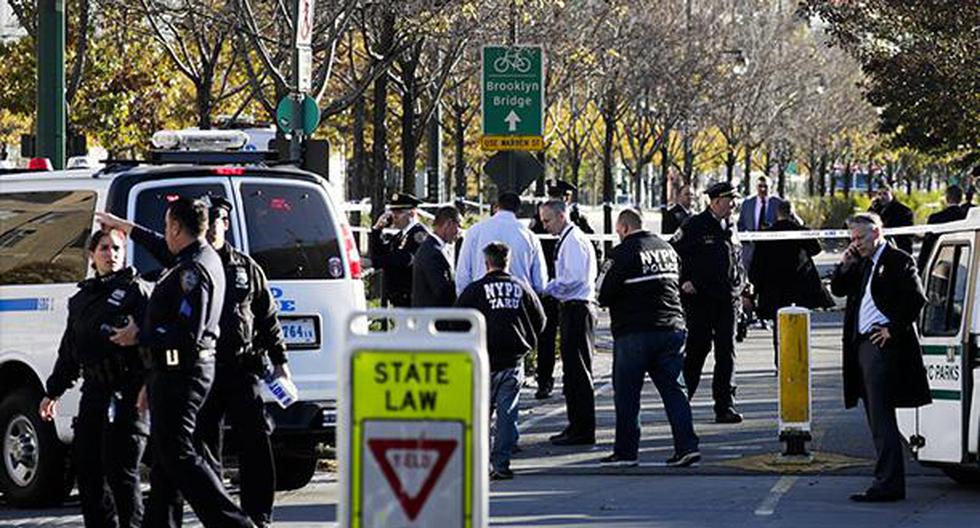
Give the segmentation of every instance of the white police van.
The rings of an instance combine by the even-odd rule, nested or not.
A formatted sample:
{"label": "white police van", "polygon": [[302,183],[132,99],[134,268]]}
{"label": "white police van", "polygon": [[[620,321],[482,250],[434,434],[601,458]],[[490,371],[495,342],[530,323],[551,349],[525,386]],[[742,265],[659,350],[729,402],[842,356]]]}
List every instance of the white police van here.
{"label": "white police van", "polygon": [[[334,441],[337,378],[335,355],[341,346],[349,313],[366,308],[360,259],[350,228],[328,183],[320,176],[291,167],[270,167],[261,163],[268,152],[190,152],[171,150],[158,152],[164,164],[108,164],[106,168],[0,175],[0,428],[3,461],[0,465],[0,490],[9,504],[57,503],[65,497],[72,485],[67,446],[72,437],[72,421],[77,411],[78,387],[64,395],[54,425],[40,421],[37,411],[45,380],[52,370],[67,315],[67,299],[76,292],[76,283],[92,273],[84,246],[94,227],[94,211],[107,211],[162,232],[167,201],[179,197],[222,196],[234,203],[229,241],[253,257],[268,276],[289,350],[288,359],[301,399],[284,410],[270,401],[267,406],[277,425],[273,436],[279,489],[302,488],[315,473],[317,443]],[[141,272],[151,277],[161,268],[148,252],[130,242],[128,260]],[[178,138],[163,138],[177,147]],[[212,132],[210,141],[219,141],[218,134]]]}
{"label": "white police van", "polygon": [[955,230],[940,235],[933,249],[923,273],[924,286],[928,300],[919,323],[919,332],[933,403],[916,409],[901,409],[897,411],[900,431],[919,462],[924,465],[938,467],[955,480],[966,483],[980,483],[980,350],[978,346],[980,325],[980,208],[973,207],[966,220],[945,226]]}

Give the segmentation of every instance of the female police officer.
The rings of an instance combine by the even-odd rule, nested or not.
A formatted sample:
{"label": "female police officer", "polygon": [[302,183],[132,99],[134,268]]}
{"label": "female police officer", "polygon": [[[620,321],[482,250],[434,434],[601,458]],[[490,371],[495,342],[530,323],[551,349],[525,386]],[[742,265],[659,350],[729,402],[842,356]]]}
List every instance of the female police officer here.
{"label": "female police officer", "polygon": [[136,347],[121,347],[109,341],[116,328],[126,326],[130,319],[142,321],[149,295],[148,285],[138,278],[133,268],[125,268],[125,235],[118,229],[93,233],[88,246],[96,276],[79,283],[79,290],[68,302],[68,323],[61,342],[55,367],[46,384],[46,395],[40,405],[40,416],[47,421],[54,418],[58,399],[74,384],[80,373],[83,379],[79,412],[75,423],[74,450],[82,510],[86,527],[139,527],[143,512],[139,473],[139,463],[146,443],[147,427],[136,407],[138,394],[143,384],[143,369]]}

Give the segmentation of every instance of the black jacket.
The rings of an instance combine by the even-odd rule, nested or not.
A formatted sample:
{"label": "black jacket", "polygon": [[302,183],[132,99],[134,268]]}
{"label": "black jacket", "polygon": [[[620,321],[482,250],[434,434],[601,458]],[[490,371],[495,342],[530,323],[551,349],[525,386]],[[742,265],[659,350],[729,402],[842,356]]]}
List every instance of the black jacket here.
{"label": "black jacket", "polygon": [[[218,361],[230,361],[251,348],[267,353],[272,364],[279,365],[287,362],[285,341],[277,316],[277,308],[272,296],[264,271],[252,258],[226,243],[218,252],[223,268],[226,287],[220,323],[220,334],[216,348]],[[174,265],[175,257],[168,251],[163,235],[136,225],[131,234],[133,240],[146,248],[165,268]]]}
{"label": "black jacket", "polygon": [[680,301],[679,278],[680,259],[674,249],[665,241],[647,231],[639,231],[624,238],[622,243],[612,248],[599,276],[597,288],[599,304],[610,308],[611,330],[614,337],[640,332],[663,330],[683,330],[685,326],[683,309]]}
{"label": "black jacket", "polygon": [[[824,289],[812,257],[820,253],[822,249],[817,239],[803,240],[765,241],[756,242],[754,256],[749,273],[749,277],[758,295],[756,310],[762,319],[775,319],[778,309],[794,305],[809,308],[827,308],[833,305],[833,301]],[[776,220],[768,231],[794,231],[806,229],[793,219]]]}
{"label": "black jacket", "polygon": [[[929,216],[927,222],[929,224],[941,224],[965,219],[968,213],[968,209],[960,205],[953,205],[946,208]],[[926,267],[927,261],[938,238],[938,234],[928,233],[924,237],[917,262],[920,272]]]}
{"label": "black jacket", "polygon": [[476,309],[484,315],[487,325],[487,346],[491,371],[495,372],[503,369],[517,367],[525,355],[536,346],[538,336],[543,332],[546,321],[546,317],[540,300],[529,285],[505,272],[496,271],[488,273],[482,278],[466,287],[456,302],[457,307]]}
{"label": "black jacket", "polygon": [[429,235],[416,252],[413,266],[411,303],[412,307],[452,307],[456,299],[454,276],[447,258],[439,247],[440,243],[433,235]]}
{"label": "black jacket", "polygon": [[158,363],[165,350],[176,350],[187,353],[215,348],[220,332],[219,324],[225,295],[225,279],[220,258],[215,250],[205,241],[194,241],[177,254],[174,265],[164,272],[154,288],[150,298],[144,322],[140,327],[139,344],[149,349]]}
{"label": "black jacket", "polygon": [[675,204],[667,210],[666,214],[662,217],[662,233],[666,235],[673,234],[684,222],[688,218],[693,214],[679,204]]}
{"label": "black jacket", "polygon": [[713,215],[709,208],[689,218],[678,230],[671,239],[671,243],[681,258],[681,269],[680,284],[691,280],[696,290],[693,299],[731,302],[740,295],[745,283],[745,275],[741,258],[741,245],[738,241],[731,220],[727,220],[727,227],[723,229],[721,224]]}
{"label": "black jacket", "polygon": [[[139,384],[143,374],[141,361],[136,346],[120,347],[109,340],[115,327],[125,326],[127,315],[139,324],[143,319],[149,297],[149,285],[138,277],[133,268],[127,268],[106,276],[91,278],[78,283],[79,291],[69,299],[67,325],[61,341],[55,366],[46,383],[46,394],[53,399],[60,398],[75,382],[84,369],[86,384],[94,381],[114,388],[120,383],[134,381]],[[99,373],[100,380],[92,379],[91,373]]]}
{"label": "black jacket", "polygon": [[404,235],[400,232],[388,237],[384,236],[382,230],[371,230],[369,237],[369,246],[373,267],[383,270],[383,285],[384,295],[392,305],[404,307],[411,306],[412,283],[413,273],[412,269],[415,253],[429,235],[429,230],[420,223],[415,223]]}
{"label": "black jacket", "polygon": [[[915,326],[926,299],[913,259],[906,253],[888,245],[880,255],[877,265],[871,272],[871,292],[875,305],[890,321],[888,327],[892,337],[885,345],[884,356],[888,362],[888,378],[889,397],[894,407],[917,407],[931,402],[930,390]],[[843,366],[845,407],[854,407],[863,393],[862,374],[858,363],[857,320],[864,291],[863,283],[865,259],[848,266],[839,263],[832,276],[831,287],[834,295],[847,296],[843,337]]]}
{"label": "black jacket", "polygon": [[[888,205],[881,206],[876,201],[868,211],[877,213],[881,217],[884,227],[888,228],[910,226],[914,224],[914,214],[912,210],[894,198]],[[913,244],[911,234],[892,237],[897,248],[911,255]]]}

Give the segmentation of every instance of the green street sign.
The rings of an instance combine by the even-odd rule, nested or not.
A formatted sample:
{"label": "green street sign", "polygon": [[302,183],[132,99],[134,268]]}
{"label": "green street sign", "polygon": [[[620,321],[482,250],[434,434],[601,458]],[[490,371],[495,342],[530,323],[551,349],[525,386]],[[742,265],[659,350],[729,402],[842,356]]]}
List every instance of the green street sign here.
{"label": "green street sign", "polygon": [[292,133],[294,129],[302,128],[304,135],[309,136],[313,133],[319,124],[321,115],[315,100],[310,95],[303,95],[300,117],[302,121],[298,123],[294,122],[293,117],[293,107],[296,96],[292,95],[288,95],[283,97],[277,105],[276,118],[276,122],[279,128],[285,133]]}
{"label": "green street sign", "polygon": [[544,80],[543,75],[543,51],[541,46],[483,46],[481,58],[482,65],[481,96],[483,135],[481,144],[485,150],[536,150],[543,147]]}

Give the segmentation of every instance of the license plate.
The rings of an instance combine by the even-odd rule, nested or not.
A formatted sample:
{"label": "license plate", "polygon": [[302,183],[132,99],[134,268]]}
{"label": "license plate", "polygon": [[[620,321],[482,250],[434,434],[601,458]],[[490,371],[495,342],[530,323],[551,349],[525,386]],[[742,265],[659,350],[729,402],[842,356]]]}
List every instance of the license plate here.
{"label": "license plate", "polygon": [[302,348],[317,347],[319,344],[318,320],[314,317],[289,317],[280,319],[280,323],[287,346],[294,348]]}

